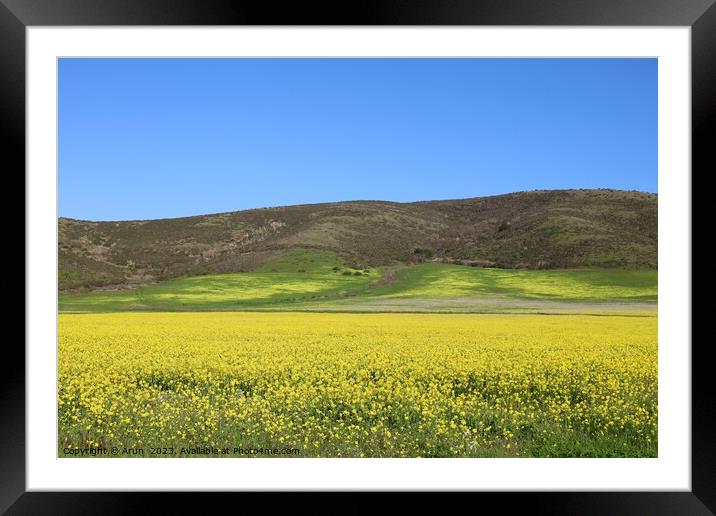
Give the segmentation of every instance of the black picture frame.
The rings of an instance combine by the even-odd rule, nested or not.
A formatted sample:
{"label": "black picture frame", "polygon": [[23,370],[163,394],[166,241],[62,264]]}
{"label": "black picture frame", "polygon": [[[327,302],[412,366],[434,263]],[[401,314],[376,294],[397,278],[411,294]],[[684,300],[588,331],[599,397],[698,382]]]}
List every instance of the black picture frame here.
{"label": "black picture frame", "polygon": [[[692,41],[692,169],[702,175],[716,169],[712,156],[716,135],[716,5],[713,0],[515,0],[488,1],[474,0],[411,0],[332,2],[324,4],[288,3],[280,8],[267,1],[191,0],[0,0],[0,110],[5,176],[20,177],[25,165],[25,30],[27,26],[146,25],[466,25],[690,26]],[[531,512],[555,514],[690,514],[713,514],[716,509],[716,437],[713,424],[716,407],[709,354],[710,341],[705,339],[692,347],[692,492],[582,492],[479,493],[480,502],[497,502],[502,510],[526,509]],[[133,493],[25,492],[25,354],[16,337],[5,340],[0,409],[0,514],[126,514],[161,504],[164,513],[185,507],[191,493]],[[216,495],[210,499],[224,503],[230,494]],[[353,510],[360,509],[362,501],[348,503]],[[292,504],[303,497],[288,497]],[[412,499],[421,503],[422,495]]]}

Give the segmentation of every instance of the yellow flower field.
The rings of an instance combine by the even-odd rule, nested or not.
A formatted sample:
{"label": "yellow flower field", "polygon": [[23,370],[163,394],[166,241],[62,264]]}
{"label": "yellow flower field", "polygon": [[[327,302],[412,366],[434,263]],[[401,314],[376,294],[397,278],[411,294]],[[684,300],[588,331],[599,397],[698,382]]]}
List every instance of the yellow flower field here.
{"label": "yellow flower field", "polygon": [[90,449],[103,456],[209,456],[211,450],[231,449],[230,457],[249,456],[235,451],[281,449],[280,456],[331,457],[657,456],[657,316],[498,315],[448,314],[363,314],[202,312],[198,313],[59,314],[58,455],[83,457]]}

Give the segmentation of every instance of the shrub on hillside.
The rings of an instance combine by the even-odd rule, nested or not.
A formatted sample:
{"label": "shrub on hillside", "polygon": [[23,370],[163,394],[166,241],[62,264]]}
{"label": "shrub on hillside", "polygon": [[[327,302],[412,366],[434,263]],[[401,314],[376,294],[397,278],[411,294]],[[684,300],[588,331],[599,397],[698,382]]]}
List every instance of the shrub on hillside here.
{"label": "shrub on hillside", "polygon": [[434,255],[432,249],[428,248],[415,248],[413,252],[414,255],[419,256],[423,258],[430,258]]}

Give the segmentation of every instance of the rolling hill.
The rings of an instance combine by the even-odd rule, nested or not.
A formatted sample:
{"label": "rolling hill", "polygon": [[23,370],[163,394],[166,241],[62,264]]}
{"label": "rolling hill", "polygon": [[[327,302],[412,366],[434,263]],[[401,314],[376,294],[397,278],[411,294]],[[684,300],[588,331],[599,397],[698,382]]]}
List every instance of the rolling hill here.
{"label": "rolling hill", "polygon": [[[527,269],[606,268],[656,269],[657,265],[657,195],[639,192],[610,190],[546,190],[467,199],[408,203],[359,201],[267,208],[172,219],[98,222],[59,218],[59,290],[65,292],[144,285],[177,278],[240,272],[310,272],[311,262],[318,256],[322,266],[335,267],[336,279],[344,273],[367,276],[374,273],[361,270],[413,263],[433,262],[496,268]],[[369,282],[367,277],[356,281]]]}

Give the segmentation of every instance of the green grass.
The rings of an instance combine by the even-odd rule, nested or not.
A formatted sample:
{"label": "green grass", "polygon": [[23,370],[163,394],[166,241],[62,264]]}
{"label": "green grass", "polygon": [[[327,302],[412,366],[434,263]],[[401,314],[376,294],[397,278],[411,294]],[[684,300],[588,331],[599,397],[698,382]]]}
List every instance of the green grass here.
{"label": "green grass", "polygon": [[252,272],[296,272],[329,273],[334,272],[333,267],[345,268],[339,258],[333,252],[305,249],[292,249],[274,258],[269,260]]}
{"label": "green grass", "polygon": [[586,269],[582,270],[516,270],[479,268],[431,263],[405,268],[397,273],[397,282],[383,285],[373,291],[370,295],[391,298],[421,297],[426,298],[455,297],[505,297],[530,299],[630,301],[657,301],[657,270]]}
{"label": "green grass", "polygon": [[[60,295],[60,311],[180,310],[282,309],[336,307],[350,311],[354,304],[357,308],[363,303],[372,303],[370,311],[380,311],[382,304],[400,300],[403,306],[408,299],[420,305],[425,300],[456,299],[463,300],[532,300],[608,302],[635,302],[652,303],[657,300],[657,270],[521,270],[487,269],[432,263],[409,266],[397,270],[394,283],[382,280],[383,268],[373,268],[367,272],[344,267],[332,253],[304,250],[294,250],[264,264],[260,269],[251,272],[187,277],[132,290],[105,291],[82,294]],[[469,303],[460,302],[458,306],[467,306],[466,311],[473,311]],[[476,305],[474,311],[485,311]]]}
{"label": "green grass", "polygon": [[366,272],[342,266],[332,253],[302,250],[295,250],[267,263],[255,272],[195,276],[177,279],[131,290],[101,291],[81,294],[60,295],[60,311],[180,310],[224,310],[250,308],[278,307],[328,299],[339,299],[354,292],[367,290],[369,284],[379,278],[382,271],[377,268]]}

